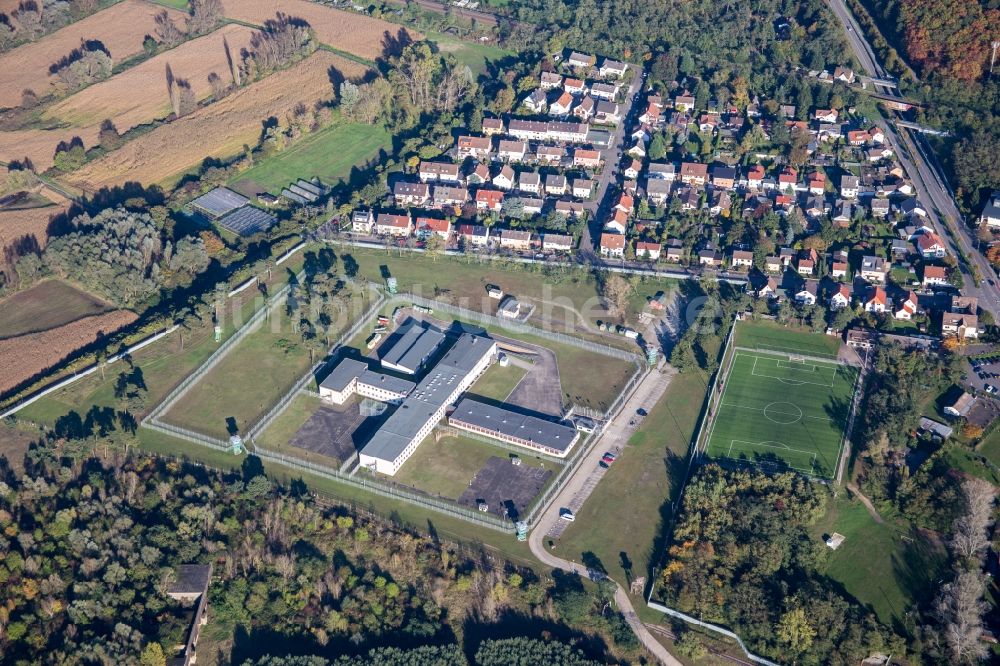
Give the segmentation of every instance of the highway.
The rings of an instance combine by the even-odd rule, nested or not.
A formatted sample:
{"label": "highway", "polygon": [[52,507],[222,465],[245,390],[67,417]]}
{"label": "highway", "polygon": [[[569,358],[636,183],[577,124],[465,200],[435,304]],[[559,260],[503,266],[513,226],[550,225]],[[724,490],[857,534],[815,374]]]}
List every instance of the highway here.
{"label": "highway", "polygon": [[[996,316],[1000,308],[1000,287],[996,285],[995,272],[983,255],[976,250],[974,234],[965,223],[935,157],[923,137],[893,123],[880,122],[888,140],[902,166],[913,182],[917,197],[927,209],[928,217],[939,234],[949,246],[950,252],[958,261],[965,284],[962,290],[964,295],[978,297],[980,307]],[[869,75],[879,79],[889,78],[863,34],[858,23],[842,0],[828,0],[829,6],[845,27],[849,42],[858,60]],[[892,87],[872,83],[885,96],[900,98],[900,93]],[[973,271],[974,265],[983,280],[977,287]]]}

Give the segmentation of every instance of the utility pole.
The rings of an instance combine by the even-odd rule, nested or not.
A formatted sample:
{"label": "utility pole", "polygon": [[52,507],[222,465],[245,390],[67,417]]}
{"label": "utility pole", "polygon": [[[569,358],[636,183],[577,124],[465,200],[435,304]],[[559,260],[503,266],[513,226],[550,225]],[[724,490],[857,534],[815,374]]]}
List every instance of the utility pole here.
{"label": "utility pole", "polygon": [[994,40],[991,42],[992,52],[991,59],[990,76],[992,76],[994,66],[996,59],[997,51],[1000,46],[1000,40]]}

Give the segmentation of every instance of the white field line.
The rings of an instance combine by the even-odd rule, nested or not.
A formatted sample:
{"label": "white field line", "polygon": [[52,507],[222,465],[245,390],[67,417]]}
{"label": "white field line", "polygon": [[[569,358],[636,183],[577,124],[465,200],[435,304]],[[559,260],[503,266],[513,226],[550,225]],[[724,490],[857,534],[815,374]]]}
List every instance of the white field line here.
{"label": "white field line", "polygon": [[800,468],[789,464],[785,461],[788,466],[799,471],[807,472],[811,474],[815,472],[816,459],[817,453],[792,448],[777,442],[772,443],[766,442],[752,442],[744,440],[734,439],[730,444],[728,457],[732,458],[731,453],[733,445],[737,443],[748,445],[753,448],[759,447],[763,447],[781,450],[785,450],[803,454],[811,457],[812,461],[809,469]]}
{"label": "white field line", "polygon": [[[736,404],[737,403],[724,403],[724,406],[754,411],[764,412],[768,407],[754,407]],[[833,422],[833,419],[825,417],[812,416],[808,415],[803,412],[802,417],[822,421]],[[792,412],[783,412],[776,410],[771,410],[775,413],[780,414],[792,415]],[[795,403],[790,402],[787,404],[792,404],[798,407]],[[778,424],[781,425],[792,425],[790,424]],[[802,411],[800,406],[798,410]]]}
{"label": "white field line", "polygon": [[[752,375],[760,377],[770,378],[788,384],[807,384],[832,388],[834,384],[833,378],[829,383],[822,383],[814,381],[810,381],[794,378],[779,377],[761,372],[757,372],[757,361],[763,357],[753,356],[754,360],[754,365],[752,371]],[[836,375],[836,371],[834,368],[834,379]],[[774,360],[772,359],[763,359],[766,360]]]}

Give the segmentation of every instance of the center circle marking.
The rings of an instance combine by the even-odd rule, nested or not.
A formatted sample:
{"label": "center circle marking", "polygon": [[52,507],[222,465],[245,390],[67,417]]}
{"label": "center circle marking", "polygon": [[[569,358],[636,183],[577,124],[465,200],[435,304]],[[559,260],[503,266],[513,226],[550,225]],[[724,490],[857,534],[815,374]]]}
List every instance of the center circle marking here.
{"label": "center circle marking", "polygon": [[774,402],[767,405],[763,410],[764,416],[774,423],[781,424],[791,424],[799,421],[802,417],[802,412],[800,408],[792,403],[784,402]]}

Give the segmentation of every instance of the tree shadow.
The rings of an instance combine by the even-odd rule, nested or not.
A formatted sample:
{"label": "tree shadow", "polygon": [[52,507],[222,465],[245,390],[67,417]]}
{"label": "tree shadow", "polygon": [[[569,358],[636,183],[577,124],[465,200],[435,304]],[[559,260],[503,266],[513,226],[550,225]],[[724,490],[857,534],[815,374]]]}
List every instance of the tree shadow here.
{"label": "tree shadow", "polygon": [[413,39],[407,31],[401,27],[394,36],[388,29],[384,32],[381,44],[382,50],[381,59],[386,60],[393,57],[398,57],[408,45],[413,44]]}

